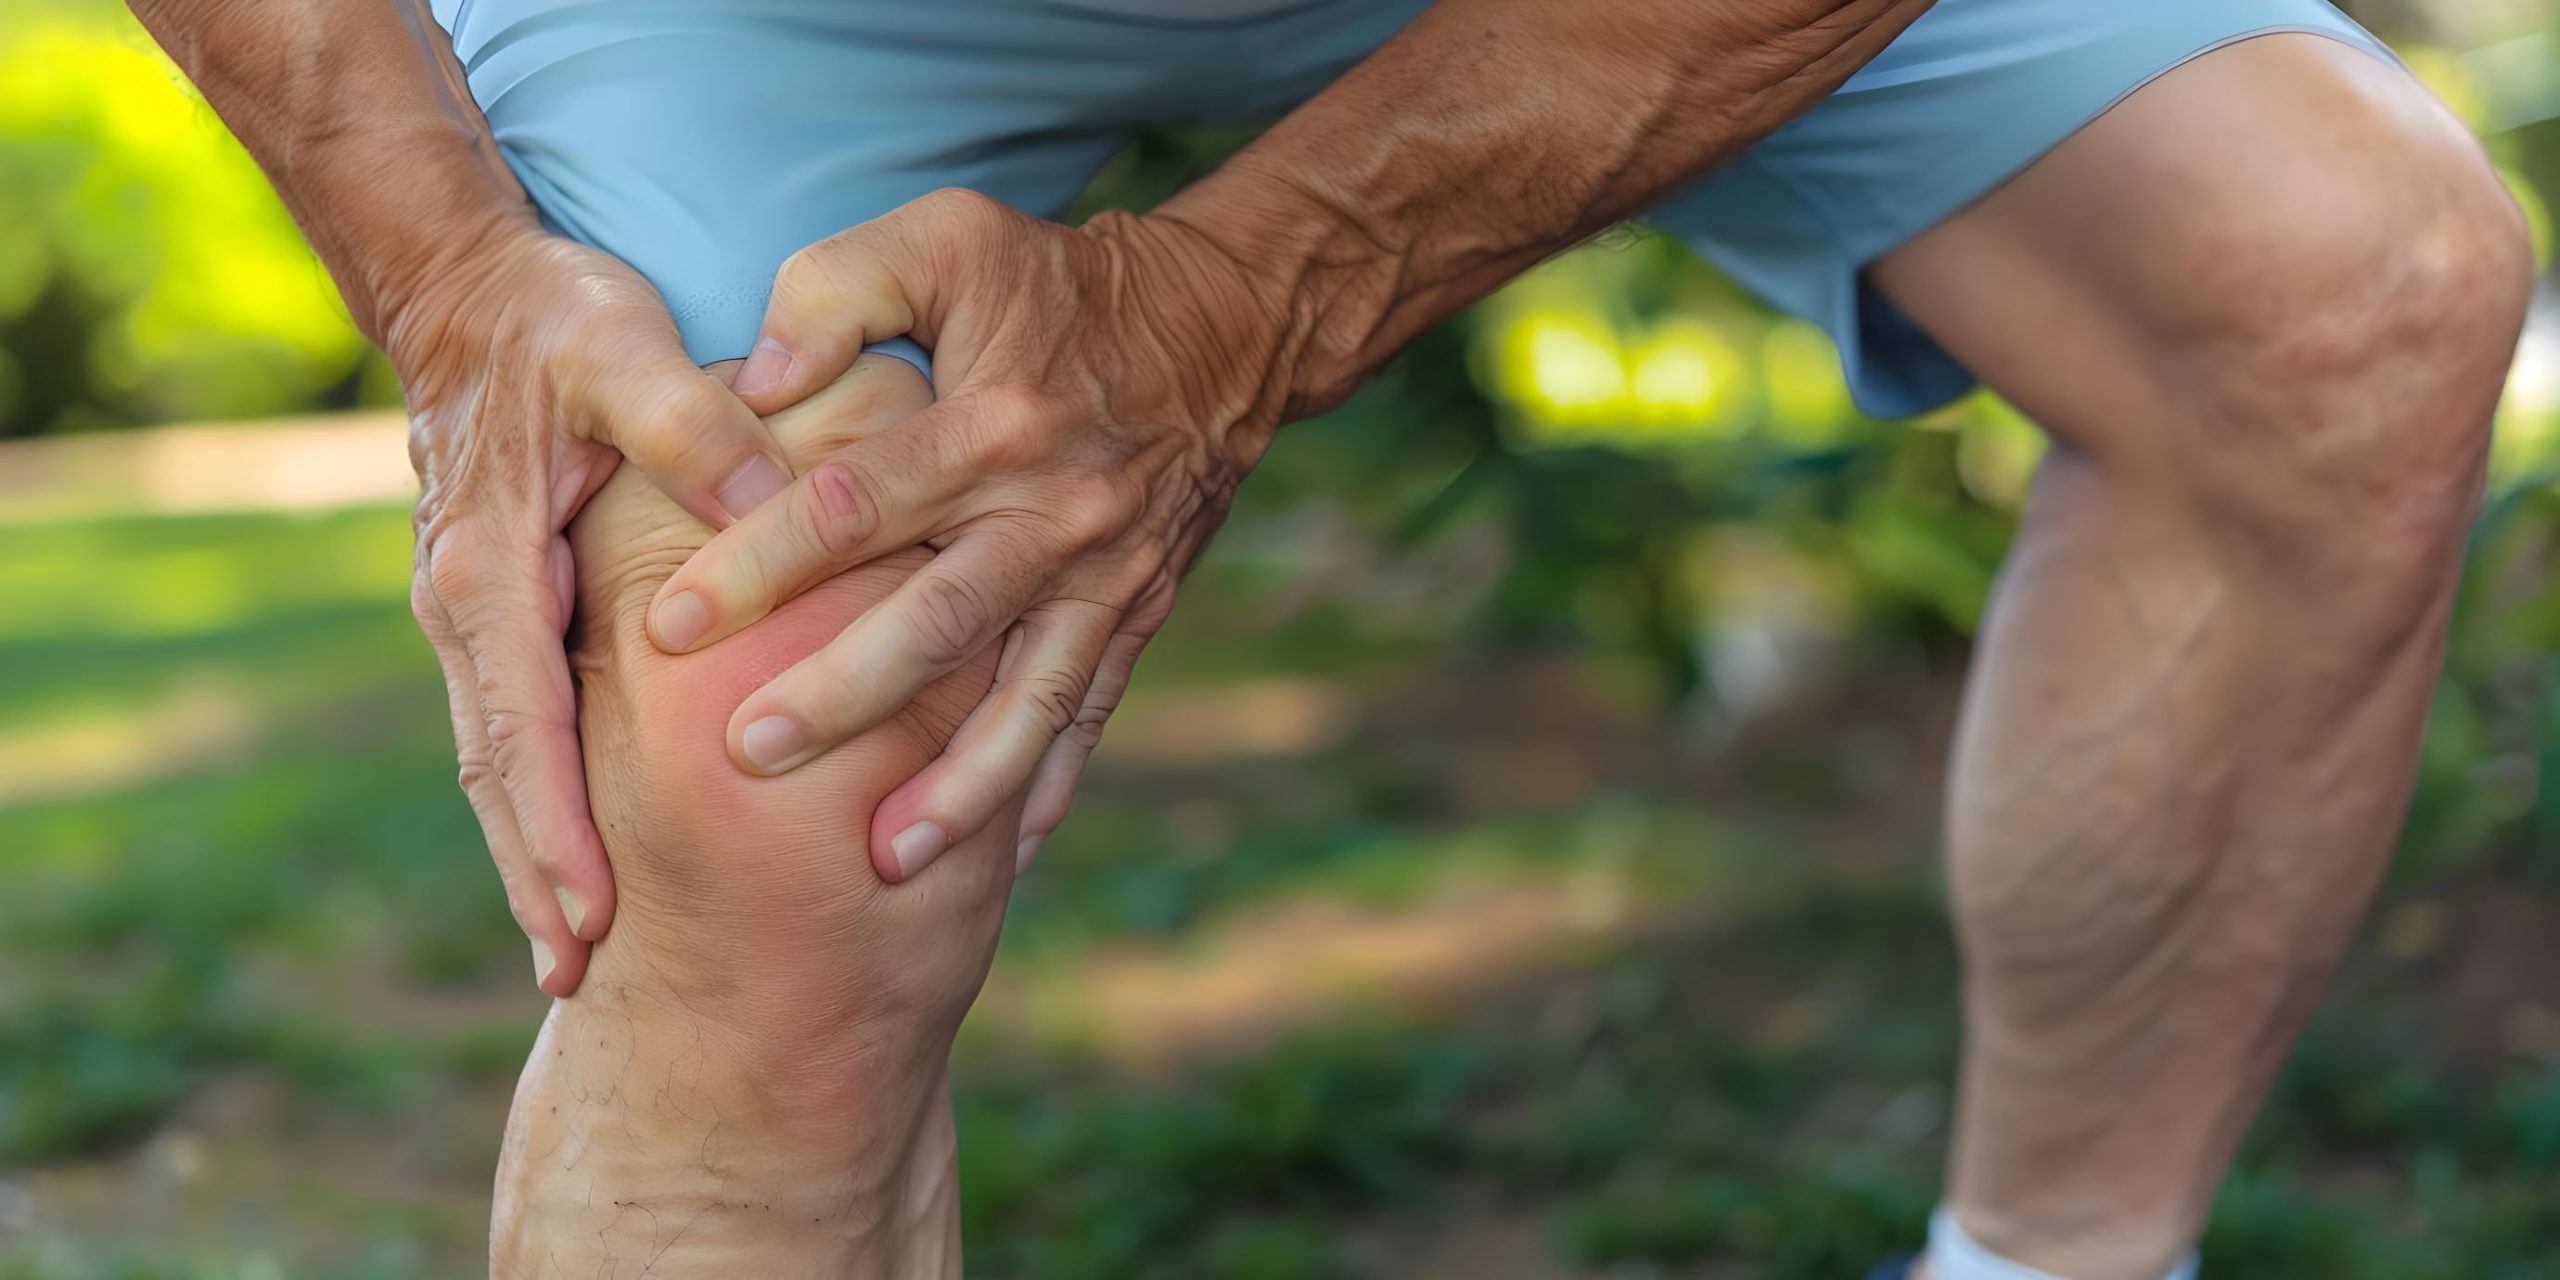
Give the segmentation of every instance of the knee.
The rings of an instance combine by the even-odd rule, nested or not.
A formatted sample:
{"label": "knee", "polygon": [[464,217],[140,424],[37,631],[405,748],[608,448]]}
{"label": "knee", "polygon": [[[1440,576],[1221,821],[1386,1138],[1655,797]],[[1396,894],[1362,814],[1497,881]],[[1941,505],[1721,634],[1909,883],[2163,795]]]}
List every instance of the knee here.
{"label": "knee", "polygon": [[[967,688],[944,688],[904,715],[782,778],[741,774],[727,757],[721,729],[742,692],[793,659],[784,653],[722,652],[744,636],[682,659],[641,658],[611,681],[590,678],[584,718],[594,812],[613,864],[619,905],[612,931],[597,947],[586,985],[605,999],[681,1011],[689,1034],[713,1032],[756,1096],[787,1112],[863,1116],[884,1087],[932,1079],[990,964],[1012,877],[1011,853],[985,834],[950,851],[931,875],[897,887],[882,882],[865,851],[871,813],[878,801],[930,759],[974,700]],[[824,627],[776,614],[778,637],[814,648]],[[975,667],[957,674],[982,694],[989,673]],[[823,589],[812,612],[830,613]]]}
{"label": "knee", "polygon": [[[933,759],[990,681],[991,656],[963,667],[888,722],[789,774],[765,779],[740,772],[727,756],[723,730],[731,712],[750,690],[825,641],[914,566],[894,558],[822,587],[736,637],[698,653],[673,658],[625,645],[620,672],[589,679],[585,721],[595,815],[614,863],[619,903],[611,944],[646,953],[655,975],[745,1028],[820,1029],[831,1019],[877,1021],[890,1006],[967,1004],[984,964],[983,946],[959,945],[981,933],[990,946],[1010,876],[1010,861],[966,851],[954,873],[896,887],[883,883],[866,852],[871,815],[880,800]],[[936,927],[946,936],[927,940],[920,931]],[[600,949],[600,970],[614,958]]]}
{"label": "knee", "polygon": [[[617,903],[613,927],[596,951],[586,987],[683,1010],[720,1032],[722,1041],[754,1065],[758,1085],[821,1107],[858,1079],[846,1063],[894,1057],[908,1076],[944,1047],[984,978],[1013,874],[1003,822],[947,853],[932,875],[891,887],[876,873],[866,851],[872,809],[940,752],[991,683],[994,654],[982,654],[929,687],[893,718],[788,774],[767,779],[742,773],[727,756],[725,725],[748,693],[828,642],[930,558],[921,547],[876,560],[815,587],[748,629],[693,654],[665,655],[647,640],[643,618],[657,587],[710,535],[627,466],[593,499],[569,531],[579,574],[573,653],[591,807],[613,865]],[[871,377],[850,378],[770,423],[804,468],[839,442],[902,415],[924,396],[921,380],[903,365],[874,363]]]}
{"label": "knee", "polygon": [[2196,312],[2185,318],[2180,364],[2192,374],[2203,457],[2185,460],[2209,516],[2227,519],[2254,535],[2277,563],[2321,586],[2354,586],[2388,613],[2401,614],[2441,588],[2479,500],[2493,414],[2524,316],[2532,279],[2531,249],[2521,213],[2471,139],[2445,121],[2367,122],[2367,153],[2323,186],[2271,204],[2243,231],[2215,239],[2209,259],[2184,263],[2204,285]]}
{"label": "knee", "polygon": [[[755,688],[818,648],[904,574],[906,557],[894,557],[848,578],[822,585],[736,636],[691,655],[658,653],[639,633],[636,605],[623,638],[584,671],[581,706],[592,807],[613,859],[623,905],[617,927],[664,935],[690,953],[709,959],[763,945],[799,943],[866,911],[885,887],[865,855],[866,825],[876,803],[931,758],[957,719],[939,690],[924,703],[791,773],[765,778],[742,773],[726,752],[726,727],[733,711]],[[650,590],[630,593],[644,605]]]}

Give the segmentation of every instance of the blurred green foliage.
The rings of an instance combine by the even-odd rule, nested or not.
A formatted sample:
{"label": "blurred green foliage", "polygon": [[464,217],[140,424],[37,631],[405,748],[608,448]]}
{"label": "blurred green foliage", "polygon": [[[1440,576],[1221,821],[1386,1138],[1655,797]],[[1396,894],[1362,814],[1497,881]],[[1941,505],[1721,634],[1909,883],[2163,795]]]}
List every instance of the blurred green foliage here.
{"label": "blurred green foliage", "polygon": [[[1684,767],[1760,695],[1752,645],[1773,628],[1873,673],[1810,746],[1755,745],[1743,785],[1714,803],[1636,769],[1567,804],[1484,804],[1446,741],[1402,744],[1369,731],[1293,758],[1105,771],[1014,911],[1001,970],[1073,975],[1134,938],[1181,949],[1283,901],[1413,905],[1454,884],[1519,883],[1571,894],[1595,866],[1647,902],[1713,901],[1727,914],[1672,938],[1617,936],[1547,984],[1431,1019],[1356,1008],[1267,1052],[1147,1078],[1067,1049],[1027,1061],[990,1032],[964,1041],[960,1097],[973,1268],[987,1275],[1301,1277],[1394,1273],[1417,1244],[1484,1235],[1558,1273],[1843,1277],[1914,1235],[1931,1199],[1953,1039],[1951,964],[1917,816],[1888,838],[1836,824],[1927,781],[1927,762],[1876,746],[1894,689],[1948,684],[1989,592],[2040,447],[2033,427],[1986,394],[1909,425],[1858,415],[1819,332],[1765,311],[1669,243],[1626,233],[1565,257],[1421,342],[1345,411],[1284,433],[1140,681],[1132,713],[1283,672],[1381,703],[1469,664],[1569,652],[1610,709],[1635,711],[1645,750]],[[377,1278],[465,1274],[502,1100],[532,1028],[512,930],[451,777],[440,684],[406,613],[404,514],[358,511],[0,522],[0,1280]],[[2462,1038],[2455,979],[2431,965],[2476,899],[2560,892],[2560,353],[2550,341],[2508,406],[2382,950],[2305,1042],[2217,1209],[2207,1257],[2220,1275],[2560,1278],[2560,1029],[2500,1025],[2488,1051],[2421,1053],[2412,1046]],[[397,395],[253,167],[117,9],[93,0],[9,0],[0,22],[0,437],[390,403]],[[11,1178],[99,1176],[139,1186],[188,1163],[172,1135],[223,1128],[201,1114],[242,1077],[277,1082],[292,1100],[248,1132],[307,1175],[261,1174],[296,1202],[125,1231],[11,1218]],[[2546,4],[2463,27],[2464,58],[2426,41],[2428,5],[2396,5],[2411,62],[2482,131],[2548,247],[2560,128],[2535,116],[2560,82]],[[1235,137],[1147,137],[1097,181],[1089,203],[1145,205],[1213,161]],[[340,1185],[390,1146],[407,1189]],[[258,1169],[258,1153],[224,1152],[223,1178]]]}
{"label": "blurred green foliage", "polygon": [[247,416],[353,404],[366,354],[330,284],[252,162],[119,7],[11,0],[0,34],[0,437],[180,418]]}

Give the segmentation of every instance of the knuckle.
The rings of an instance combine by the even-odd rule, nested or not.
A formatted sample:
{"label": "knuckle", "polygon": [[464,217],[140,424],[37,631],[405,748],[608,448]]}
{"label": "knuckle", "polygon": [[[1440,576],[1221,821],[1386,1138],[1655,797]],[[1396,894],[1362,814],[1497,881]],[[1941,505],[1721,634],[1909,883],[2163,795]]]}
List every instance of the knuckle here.
{"label": "knuckle", "polygon": [[946,221],[972,231],[984,230],[1000,222],[1009,211],[1002,203],[978,191],[962,187],[943,187],[930,192],[917,200],[913,207],[934,221]]}
{"label": "knuckle", "polygon": [[498,783],[498,776],[492,763],[484,757],[470,756],[461,759],[457,772],[457,785],[467,796],[477,796],[489,787]]}
{"label": "knuckle", "polygon": [[1060,735],[1074,743],[1080,753],[1089,753],[1097,748],[1111,712],[1109,708],[1087,707],[1078,712]]}
{"label": "knuckle", "polygon": [[952,666],[969,659],[981,645],[982,635],[993,613],[993,606],[984,589],[959,574],[928,574],[915,580],[916,602],[908,617],[918,652],[925,661],[936,668]]}
{"label": "knuckle", "polygon": [[968,439],[970,462],[981,474],[1029,469],[1054,455],[1065,432],[1061,429],[1068,416],[1054,396],[1029,383],[1012,382],[994,385],[976,393],[979,398],[975,427]]}
{"label": "knuckle", "polygon": [[422,569],[413,578],[409,599],[410,612],[432,642],[441,649],[449,633],[445,612],[427,572]]}
{"label": "knuckle", "polygon": [[806,507],[812,546],[833,562],[849,561],[862,553],[880,528],[882,506],[875,487],[863,472],[841,460],[830,460],[813,469],[808,478],[810,500]]}
{"label": "knuckle", "polygon": [[824,283],[829,277],[828,261],[841,235],[805,246],[786,257],[777,269],[774,278],[774,293],[795,298]]}
{"label": "knuckle", "polygon": [[[1122,629],[1131,638],[1134,645],[1141,647],[1159,631],[1169,619],[1174,600],[1176,583],[1173,575],[1160,572],[1141,594],[1132,610],[1123,618]],[[1137,648],[1132,648],[1126,661],[1133,665],[1136,659]]]}
{"label": "knuckle", "polygon": [[449,535],[435,538],[421,546],[423,568],[418,579],[444,612],[450,614],[457,602],[469,600],[483,591],[488,580],[483,558],[473,546]]}
{"label": "knuckle", "polygon": [[863,229],[857,226],[792,253],[777,271],[773,293],[784,309],[783,315],[795,319],[798,326],[791,335],[795,345],[823,347],[849,340],[849,334],[836,324],[809,324],[820,316],[833,313],[873,292],[878,284],[866,267],[867,259],[862,242]]}
{"label": "knuckle", "polygon": [[534,749],[534,744],[558,726],[558,722],[543,713],[518,706],[506,701],[506,691],[497,688],[492,680],[484,677],[480,682],[482,717],[491,758],[501,781],[511,784],[518,779],[526,753]]}
{"label": "knuckle", "polygon": [[1125,682],[1098,678],[1088,690],[1061,736],[1072,740],[1088,753],[1098,745],[1108,721],[1118,706],[1125,688]]}
{"label": "knuckle", "polygon": [[1061,538],[1074,550],[1087,550],[1112,542],[1131,527],[1142,509],[1130,499],[1128,487],[1103,474],[1078,481],[1066,488],[1054,503],[1051,512]]}
{"label": "knuckle", "polygon": [[1067,668],[1050,667],[1032,671],[1019,679],[1018,697],[1040,725],[1043,736],[1056,737],[1074,724],[1084,704],[1086,683]]}
{"label": "knuckle", "polygon": [[1035,384],[1023,381],[1007,381],[987,386],[976,392],[987,420],[1009,427],[1038,426],[1050,413],[1051,396]]}
{"label": "knuckle", "polygon": [[652,463],[665,459],[678,459],[716,444],[703,427],[719,418],[718,383],[693,368],[669,369],[630,386],[622,404],[608,406],[603,434],[622,453]]}

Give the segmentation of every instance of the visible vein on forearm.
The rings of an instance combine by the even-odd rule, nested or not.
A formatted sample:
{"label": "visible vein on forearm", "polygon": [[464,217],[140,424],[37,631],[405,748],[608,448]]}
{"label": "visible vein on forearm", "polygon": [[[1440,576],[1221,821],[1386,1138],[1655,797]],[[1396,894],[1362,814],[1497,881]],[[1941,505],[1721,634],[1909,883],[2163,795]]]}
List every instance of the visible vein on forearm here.
{"label": "visible vein on forearm", "polygon": [[1652,0],[1445,0],[1166,209],[1283,279],[1306,332],[1296,400],[1319,407],[1424,328],[1534,263],[1633,214],[1674,185],[1739,152],[1820,100],[1927,9],[1931,0],[1728,0],[1720,4],[1667,4]]}
{"label": "visible vein on forearm", "polygon": [[404,292],[480,239],[496,223],[530,218],[530,205],[470,97],[447,41],[420,0],[130,0],[132,10],[256,159],[332,273],[358,325],[377,340]]}

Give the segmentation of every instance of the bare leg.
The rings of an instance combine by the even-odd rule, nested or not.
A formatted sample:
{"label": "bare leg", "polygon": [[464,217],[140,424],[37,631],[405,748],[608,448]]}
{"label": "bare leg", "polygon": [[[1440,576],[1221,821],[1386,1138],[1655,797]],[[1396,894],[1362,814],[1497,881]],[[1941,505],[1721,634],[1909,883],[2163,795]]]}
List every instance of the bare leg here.
{"label": "bare leg", "polygon": [[2468,136],[2406,76],[2361,51],[2289,34],[2215,51],[2154,83],[1998,192],[1880,263],[1875,278],[1903,307],[2055,437],[1984,635],[1958,743],[1950,806],[1953,900],[1966,961],[1967,1039],[1948,1196],[1967,1232],[2010,1259],[2078,1280],[2157,1280],[2194,1241],[2228,1159],[2371,897],[2402,818],[2491,416],[2530,277],[2520,220]]}
{"label": "bare leg", "polygon": [[[871,807],[936,754],[991,681],[993,655],[937,684],[896,720],[783,779],[750,778],[727,760],[722,729],[746,690],[815,648],[924,561],[923,551],[867,567],[821,586],[756,628],[697,654],[669,658],[648,644],[640,619],[657,585],[710,534],[626,467],[573,525],[580,621],[573,640],[592,801],[615,866],[620,909],[578,996],[555,1004],[519,1086],[498,1178],[491,1267],[495,1277],[939,1277],[959,1275],[956,1169],[944,1065],[953,1033],[985,976],[1013,873],[1013,846],[1000,836],[968,843],[911,885],[884,886],[863,853]],[[805,464],[848,437],[893,423],[930,398],[921,377],[896,360],[865,359],[842,383],[772,421],[778,439]]]}

